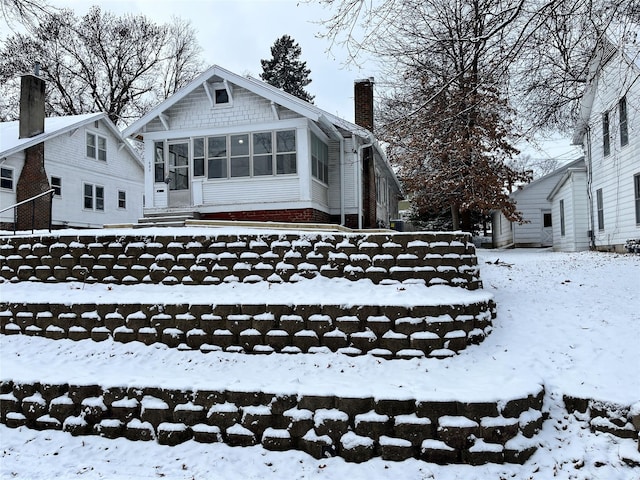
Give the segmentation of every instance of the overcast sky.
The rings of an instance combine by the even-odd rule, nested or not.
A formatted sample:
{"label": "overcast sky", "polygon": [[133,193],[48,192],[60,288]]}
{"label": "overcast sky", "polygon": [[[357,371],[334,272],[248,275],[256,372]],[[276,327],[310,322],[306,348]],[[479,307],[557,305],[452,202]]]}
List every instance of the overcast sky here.
{"label": "overcast sky", "polygon": [[198,35],[199,43],[203,49],[202,56],[206,66],[216,64],[237,74],[244,75],[248,74],[258,79],[262,71],[260,60],[271,58],[270,48],[275,40],[286,34],[292,37],[302,48],[301,60],[306,61],[311,73],[312,83],[306,88],[315,98],[314,103],[320,108],[353,122],[353,84],[356,79],[375,76],[375,72],[355,67],[346,70],[343,66],[347,57],[338,49],[333,49],[331,53],[326,52],[330,45],[327,39],[318,38],[317,34],[323,30],[320,20],[329,16],[329,12],[318,4],[295,0],[99,0],[49,0],[50,4],[59,7],[72,8],[79,16],[86,13],[92,5],[97,4],[104,10],[118,14],[127,13],[141,13],[158,23],[167,23],[175,16],[190,20]]}
{"label": "overcast sky", "polygon": [[[312,83],[305,89],[315,96],[314,102],[316,106],[349,121],[354,122],[353,85],[356,79],[376,77],[376,64],[362,60],[360,68],[352,64],[346,68],[347,55],[340,46],[334,46],[329,53],[330,42],[317,34],[324,32],[321,21],[329,17],[331,12],[314,1],[294,0],[48,0],[54,6],[73,9],[78,16],[85,14],[93,4],[99,4],[103,10],[118,14],[129,13],[142,13],[157,23],[167,23],[175,16],[190,20],[198,35],[199,43],[203,49],[202,56],[206,66],[216,64],[237,74],[244,75],[248,74],[258,79],[262,71],[260,60],[271,58],[270,48],[275,40],[286,34],[291,36],[302,48],[301,60],[306,61],[311,73]],[[535,158],[561,157],[562,163],[578,158],[580,151],[571,145],[568,138],[559,138],[553,141],[543,141],[539,150],[522,144],[517,147]]]}

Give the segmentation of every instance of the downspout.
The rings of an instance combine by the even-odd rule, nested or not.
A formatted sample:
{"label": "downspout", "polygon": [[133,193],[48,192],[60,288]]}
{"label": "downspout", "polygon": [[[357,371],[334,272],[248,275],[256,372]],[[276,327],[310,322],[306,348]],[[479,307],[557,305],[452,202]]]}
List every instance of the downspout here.
{"label": "downspout", "polygon": [[362,195],[362,179],[361,170],[360,166],[363,165],[362,158],[362,153],[365,148],[373,147],[373,141],[370,135],[366,139],[368,143],[363,144],[358,147],[356,155],[356,163],[357,179],[356,183],[357,187],[357,200],[358,222],[358,229],[361,230],[362,228],[363,200]]}

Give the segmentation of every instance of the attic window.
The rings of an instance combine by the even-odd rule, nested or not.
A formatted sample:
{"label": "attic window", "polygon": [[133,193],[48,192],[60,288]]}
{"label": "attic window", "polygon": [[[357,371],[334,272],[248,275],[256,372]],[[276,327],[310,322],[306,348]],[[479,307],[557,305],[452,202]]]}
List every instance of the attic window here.
{"label": "attic window", "polygon": [[219,89],[215,89],[215,103],[216,105],[221,104],[228,104],[229,102],[229,95],[226,89],[224,88],[217,88]]}
{"label": "attic window", "polygon": [[203,86],[209,101],[212,107],[216,107],[229,106],[232,102],[232,89],[230,85],[226,82],[220,82],[212,83],[204,82]]}

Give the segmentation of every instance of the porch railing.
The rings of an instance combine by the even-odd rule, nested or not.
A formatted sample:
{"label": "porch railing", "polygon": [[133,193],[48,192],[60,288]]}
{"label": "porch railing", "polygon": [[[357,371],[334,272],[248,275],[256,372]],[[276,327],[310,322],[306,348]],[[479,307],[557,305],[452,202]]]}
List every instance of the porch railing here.
{"label": "porch railing", "polygon": [[[13,209],[14,215],[14,223],[13,221],[14,229],[14,234],[16,234],[18,220],[17,217],[17,207],[18,207],[24,204],[31,203],[31,227],[32,233],[34,233],[35,215],[35,200],[36,200],[47,195],[51,195],[51,200],[56,190],[52,188],[45,192],[39,194],[28,199],[22,201],[10,206],[0,209],[0,213]],[[49,216],[48,229],[51,233],[52,217],[52,200],[49,203]]]}

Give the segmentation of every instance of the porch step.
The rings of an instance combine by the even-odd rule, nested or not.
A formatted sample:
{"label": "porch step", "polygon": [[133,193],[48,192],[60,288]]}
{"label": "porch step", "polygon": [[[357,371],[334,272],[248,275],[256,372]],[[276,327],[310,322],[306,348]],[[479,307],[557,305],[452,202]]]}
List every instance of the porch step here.
{"label": "porch step", "polygon": [[196,217],[192,214],[166,215],[156,214],[155,215],[151,215],[138,219],[138,223],[133,225],[134,228],[142,228],[158,226],[173,227],[184,227],[187,220],[192,220]]}

